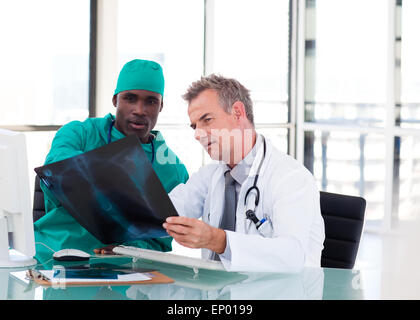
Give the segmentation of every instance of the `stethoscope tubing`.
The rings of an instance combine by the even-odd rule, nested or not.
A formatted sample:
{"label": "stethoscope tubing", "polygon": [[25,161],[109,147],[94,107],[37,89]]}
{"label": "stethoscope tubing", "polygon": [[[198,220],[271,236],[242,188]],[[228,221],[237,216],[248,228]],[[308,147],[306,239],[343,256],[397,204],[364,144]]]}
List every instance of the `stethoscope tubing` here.
{"label": "stethoscope tubing", "polygon": [[[263,142],[263,155],[259,165],[255,176],[253,185],[248,189],[245,195],[244,204],[245,208],[247,208],[247,200],[252,190],[255,190],[256,195],[253,209],[247,209],[245,214],[247,220],[250,220],[249,224],[254,223],[256,228],[264,237],[267,236],[267,232],[271,232],[271,229],[263,228],[266,229],[261,231],[260,227],[270,219],[266,217],[262,218],[264,219],[259,220],[257,216],[255,215],[255,211],[259,203],[260,197],[260,191],[257,185],[258,180],[261,168],[266,156],[266,142],[264,136],[262,136]],[[249,226],[245,229],[249,230]]]}
{"label": "stethoscope tubing", "polygon": [[266,142],[264,136],[261,135],[263,140],[263,155],[259,165],[255,176],[253,185],[248,189],[245,195],[244,202],[245,207],[246,207],[249,194],[252,190],[255,190],[257,195],[256,196],[255,202],[255,206],[258,206],[259,201],[260,197],[260,192],[258,186],[257,188],[257,184],[261,168],[263,163],[265,159],[266,151]]}

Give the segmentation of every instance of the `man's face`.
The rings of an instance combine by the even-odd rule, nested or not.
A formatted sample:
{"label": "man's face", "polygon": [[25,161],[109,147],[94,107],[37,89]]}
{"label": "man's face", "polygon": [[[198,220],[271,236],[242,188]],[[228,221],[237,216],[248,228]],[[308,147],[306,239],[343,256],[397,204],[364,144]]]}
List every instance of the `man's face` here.
{"label": "man's face", "polygon": [[209,154],[212,159],[217,160],[221,160],[229,164],[234,158],[235,147],[242,144],[237,138],[241,139],[241,133],[238,127],[238,123],[233,113],[227,113],[222,107],[220,103],[218,93],[214,90],[208,89],[203,91],[194,99],[189,104],[188,110],[191,126],[195,131],[195,137]]}
{"label": "man's face", "polygon": [[115,107],[117,108],[116,113],[116,120],[115,125],[117,129],[126,135],[134,134],[138,136],[142,143],[148,143],[150,132],[154,127],[157,121],[158,116],[163,107],[162,95],[151,91],[143,90],[126,90],[128,91],[123,91],[114,96],[112,100]]}

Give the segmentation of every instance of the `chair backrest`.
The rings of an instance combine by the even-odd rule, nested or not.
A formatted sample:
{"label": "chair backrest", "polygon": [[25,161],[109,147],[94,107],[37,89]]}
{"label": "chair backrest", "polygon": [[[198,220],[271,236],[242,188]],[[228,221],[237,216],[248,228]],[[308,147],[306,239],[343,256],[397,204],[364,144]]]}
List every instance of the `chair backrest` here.
{"label": "chair backrest", "polygon": [[42,190],[40,186],[40,180],[38,176],[36,174],[35,179],[34,193],[33,212],[33,220],[34,222],[38,220],[40,218],[45,215],[45,210],[44,195]]}
{"label": "chair backrest", "polygon": [[350,196],[320,191],[320,198],[321,213],[323,217],[325,226],[325,235],[324,248],[321,257],[321,267],[352,269],[354,265],[356,258],[363,227],[366,204],[366,200],[362,197]]}

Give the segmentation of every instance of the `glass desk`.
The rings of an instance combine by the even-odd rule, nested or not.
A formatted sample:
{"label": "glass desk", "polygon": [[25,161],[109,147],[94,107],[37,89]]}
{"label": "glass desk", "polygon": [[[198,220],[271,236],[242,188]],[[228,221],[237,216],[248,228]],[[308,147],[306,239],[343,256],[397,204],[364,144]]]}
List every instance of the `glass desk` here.
{"label": "glass desk", "polygon": [[[315,300],[328,299],[376,299],[367,295],[363,280],[368,280],[371,276],[375,277],[375,272],[367,272],[365,277],[364,271],[322,268],[306,268],[298,273],[270,273],[213,271],[200,269],[196,274],[191,268],[145,260],[140,260],[133,262],[131,258],[123,257],[109,257],[107,258],[91,258],[89,262],[58,263],[64,266],[68,266],[104,263],[132,268],[139,268],[159,271],[176,282],[169,284],[94,286],[75,287],[69,286],[47,287],[14,275],[15,271],[22,271],[26,269],[0,269],[0,300],[132,300],[263,300],[291,299],[295,300],[308,299]],[[51,260],[43,265],[37,265],[34,269],[50,269],[59,262]]]}

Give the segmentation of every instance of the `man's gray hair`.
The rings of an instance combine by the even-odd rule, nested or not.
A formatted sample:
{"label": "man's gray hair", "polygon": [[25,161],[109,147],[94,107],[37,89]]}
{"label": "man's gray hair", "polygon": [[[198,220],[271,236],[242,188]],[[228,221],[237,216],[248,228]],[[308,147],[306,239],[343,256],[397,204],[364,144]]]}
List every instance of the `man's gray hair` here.
{"label": "man's gray hair", "polygon": [[189,103],[205,90],[212,89],[218,93],[220,104],[227,113],[231,113],[232,106],[236,101],[240,101],[244,104],[246,115],[251,124],[254,125],[253,104],[250,95],[250,91],[246,88],[238,81],[234,79],[226,78],[220,75],[212,74],[206,77],[202,76],[201,79],[196,81],[191,84],[187,91],[182,97],[185,100]]}

